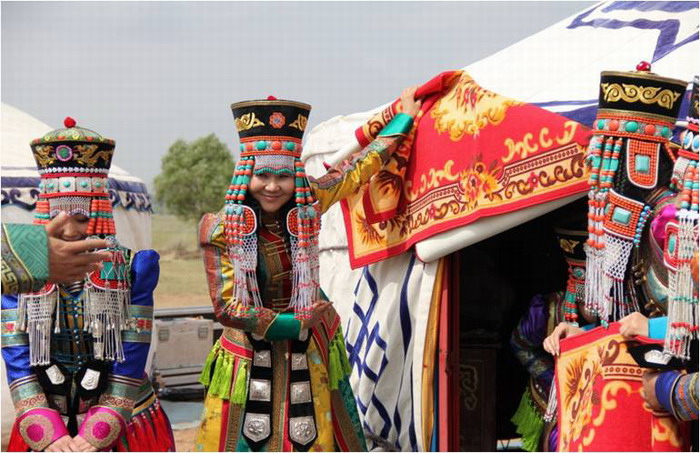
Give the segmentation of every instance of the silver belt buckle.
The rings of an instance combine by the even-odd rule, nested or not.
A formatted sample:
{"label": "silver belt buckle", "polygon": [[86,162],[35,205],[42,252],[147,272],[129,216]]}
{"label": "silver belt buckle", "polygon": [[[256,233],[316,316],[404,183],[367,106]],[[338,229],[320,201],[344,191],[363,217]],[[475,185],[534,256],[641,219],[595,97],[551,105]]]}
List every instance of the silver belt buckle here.
{"label": "silver belt buckle", "polygon": [[290,438],[299,444],[306,445],[316,436],[316,428],[313,416],[303,416],[301,417],[294,417],[290,419]]}
{"label": "silver belt buckle", "polygon": [[246,436],[255,442],[259,442],[266,438],[270,435],[270,417],[268,414],[246,413],[244,424],[244,428]]}
{"label": "silver belt buckle", "polygon": [[271,381],[264,379],[249,379],[249,392],[250,394],[249,399],[253,401],[264,401],[266,402],[271,401]]}

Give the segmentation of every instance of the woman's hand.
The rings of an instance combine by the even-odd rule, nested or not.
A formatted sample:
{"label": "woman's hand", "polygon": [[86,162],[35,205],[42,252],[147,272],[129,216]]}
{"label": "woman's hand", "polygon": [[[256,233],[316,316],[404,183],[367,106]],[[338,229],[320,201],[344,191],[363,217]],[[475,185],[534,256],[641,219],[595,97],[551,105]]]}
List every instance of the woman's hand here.
{"label": "woman's hand", "polygon": [[301,327],[303,329],[309,329],[315,327],[320,321],[328,309],[332,306],[332,302],[327,301],[319,299],[312,305],[311,310],[311,318],[302,320]]}
{"label": "woman's hand", "polygon": [[417,115],[420,109],[422,102],[421,100],[415,100],[415,94],[419,86],[413,86],[405,89],[403,91],[400,98],[402,110],[402,113],[405,113],[413,117]]}
{"label": "woman's hand", "polygon": [[80,451],[72,449],[72,439],[70,435],[65,435],[55,441],[47,447],[44,451],[49,452],[65,452]]}
{"label": "woman's hand", "polygon": [[574,326],[566,322],[561,322],[548,337],[544,340],[543,345],[545,350],[554,356],[558,356],[560,352],[560,340],[566,338],[574,336],[584,332],[583,329]]}
{"label": "woman's hand", "polygon": [[658,401],[655,388],[656,381],[659,375],[657,371],[648,370],[643,374],[642,379],[643,386],[640,393],[645,402],[652,410],[665,412],[665,410]]}
{"label": "woman's hand", "polygon": [[619,321],[620,326],[619,333],[627,338],[632,338],[639,335],[644,336],[648,336],[649,332],[648,327],[648,318],[637,311],[626,316]]}
{"label": "woman's hand", "polygon": [[96,452],[97,448],[95,447],[79,435],[77,435],[70,441],[72,442],[71,446],[75,452]]}

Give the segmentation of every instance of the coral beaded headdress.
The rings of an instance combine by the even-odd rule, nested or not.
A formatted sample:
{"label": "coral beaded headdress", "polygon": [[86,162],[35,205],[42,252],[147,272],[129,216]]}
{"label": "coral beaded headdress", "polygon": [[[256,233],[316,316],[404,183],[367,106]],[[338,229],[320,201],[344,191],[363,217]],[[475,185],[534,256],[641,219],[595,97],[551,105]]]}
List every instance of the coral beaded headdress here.
{"label": "coral beaded headdress", "polygon": [[[129,312],[130,297],[129,252],[118,244],[108,189],[108,175],[116,143],[91,130],[77,126],[74,119],[67,117],[64,121],[65,128],[54,130],[30,142],[40,175],[40,192],[36,207],[35,224],[45,224],[62,211],[72,215],[81,214],[88,217],[87,236],[107,239],[111,258],[103,262],[103,269],[87,275],[84,286],[84,318],[85,329],[92,333],[94,339],[93,350],[95,358],[99,360],[124,360],[124,355],[121,340],[121,330],[130,326],[132,322]],[[52,322],[52,313],[56,312],[54,331],[59,332],[61,328],[57,306],[59,295],[56,285],[48,284],[41,292],[20,294],[18,308],[18,327],[30,334],[30,358],[32,365],[49,364],[49,340]]]}
{"label": "coral beaded headdress", "polygon": [[294,200],[297,206],[288,212],[286,221],[290,240],[293,266],[292,275],[292,293],[289,306],[301,318],[308,316],[313,302],[318,296],[318,235],[320,228],[320,219],[301,159],[302,140],[311,107],[303,103],[270,97],[265,100],[257,100],[234,103],[231,107],[240,139],[241,158],[237,164],[226,198],[225,217],[225,232],[229,253],[234,265],[234,297],[242,308],[241,316],[256,312],[262,305],[256,274],[257,260],[257,219],[254,211],[244,204],[251,176],[263,173],[289,174],[295,177],[295,189]]}
{"label": "coral beaded headdress", "polygon": [[558,241],[568,267],[569,276],[567,280],[567,285],[562,304],[562,310],[565,321],[575,326],[579,326],[579,312],[583,305],[585,294],[586,264],[586,258],[584,247],[587,236],[585,229],[585,225],[581,225],[583,218],[567,219],[555,228]]}
{"label": "coral beaded headdress", "polygon": [[637,71],[625,72],[601,72],[599,107],[589,147],[587,160],[590,166],[588,227],[589,237],[586,246],[587,260],[586,307],[598,315],[604,325],[610,320],[617,320],[638,309],[635,294],[624,284],[633,248],[638,247],[652,208],[648,199],[658,187],[664,186],[670,177],[674,158],[668,144],[687,83],[653,74],[649,63],[643,62],[637,66]]}

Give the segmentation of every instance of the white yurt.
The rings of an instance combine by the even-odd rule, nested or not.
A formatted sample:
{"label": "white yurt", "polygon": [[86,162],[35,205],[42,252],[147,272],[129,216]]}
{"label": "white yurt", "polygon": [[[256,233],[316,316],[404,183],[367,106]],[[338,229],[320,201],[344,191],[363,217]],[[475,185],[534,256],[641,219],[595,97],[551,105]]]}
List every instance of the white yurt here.
{"label": "white yurt", "polygon": [[[34,139],[56,128],[45,124],[23,111],[3,103],[2,108],[2,135],[1,144],[2,156],[1,160],[2,172],[2,220],[6,223],[32,223],[34,216],[33,211],[37,200],[39,177],[29,144]],[[110,191],[119,242],[135,251],[151,247],[151,200],[143,181],[117,166],[112,164],[109,177]]]}
{"label": "white yurt", "polygon": [[[14,107],[3,103],[1,111],[2,123],[0,147],[1,155],[1,163],[2,223],[32,223],[34,219],[34,210],[38,197],[39,174],[29,145],[30,141],[55,128]],[[135,251],[150,248],[151,240],[151,201],[145,184],[139,178],[132,176],[122,168],[112,164],[109,180],[111,201],[113,206],[118,238],[121,243]],[[6,446],[14,418],[14,410],[6,380],[5,366],[3,361],[2,369],[2,447]]]}
{"label": "white yurt", "polygon": [[[417,242],[414,248],[399,255],[356,269],[351,269],[345,223],[339,203],[324,214],[319,242],[322,287],[340,314],[353,370],[350,380],[360,408],[360,416],[366,431],[374,436],[371,449],[381,448],[378,438],[401,451],[444,449],[447,435],[436,435],[451,423],[440,415],[433,419],[433,402],[434,374],[426,371],[424,357],[435,356],[436,330],[429,330],[430,305],[435,305],[434,287],[438,287],[440,259],[471,245],[543,215],[585,195],[581,193],[505,214],[482,218],[468,225],[452,229]],[[484,87],[505,96],[532,104],[580,123],[591,125],[597,112],[599,73],[606,70],[632,71],[642,58],[652,62],[654,72],[669,77],[691,81],[698,68],[698,2],[610,2],[598,3],[488,57],[462,68]],[[336,164],[359,147],[354,131],[385,108],[386,104],[365,111],[332,118],[318,125],[307,134],[303,156],[308,174],[318,177],[325,172],[326,164]],[[436,73],[452,68],[434,68]]]}

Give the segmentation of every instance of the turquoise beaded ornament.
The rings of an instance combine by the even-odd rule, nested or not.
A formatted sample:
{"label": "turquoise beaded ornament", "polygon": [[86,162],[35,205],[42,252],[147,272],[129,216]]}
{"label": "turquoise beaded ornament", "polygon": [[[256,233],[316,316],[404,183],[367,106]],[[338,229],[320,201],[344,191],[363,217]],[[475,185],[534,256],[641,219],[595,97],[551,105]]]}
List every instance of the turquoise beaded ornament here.
{"label": "turquoise beaded ornament", "polygon": [[590,169],[589,186],[588,239],[586,244],[587,272],[585,297],[587,309],[598,315],[604,324],[611,320],[617,320],[636,310],[637,297],[633,287],[626,289],[624,282],[629,272],[628,266],[632,250],[639,246],[652,207],[646,203],[645,197],[664,182],[666,168],[670,170],[672,155],[669,142],[686,84],[682,81],[659,76],[650,72],[651,66],[643,61],[637,67],[637,71],[625,72],[603,72],[601,76],[598,111],[588,152],[587,161]]}

